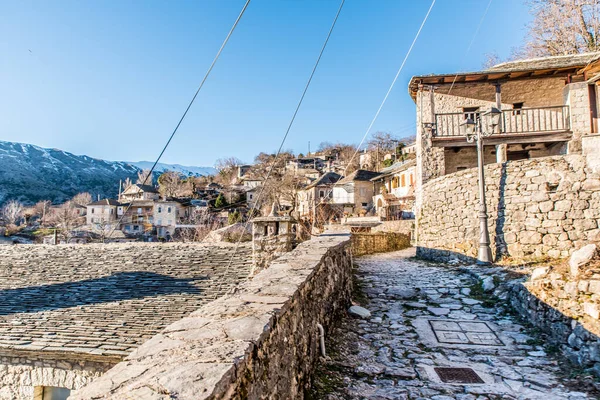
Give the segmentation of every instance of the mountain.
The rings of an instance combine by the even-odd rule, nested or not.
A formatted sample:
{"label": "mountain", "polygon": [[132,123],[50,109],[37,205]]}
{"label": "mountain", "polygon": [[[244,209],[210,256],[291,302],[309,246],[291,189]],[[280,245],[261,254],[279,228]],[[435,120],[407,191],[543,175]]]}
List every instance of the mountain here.
{"label": "mountain", "polygon": [[[144,161],[136,163],[107,161],[90,157],[84,155],[80,156],[57,149],[47,149],[28,144],[0,141],[0,204],[11,199],[15,199],[27,204],[32,204],[40,200],[50,200],[54,203],[61,203],[81,192],[89,192],[95,200],[99,194],[102,197],[117,197],[119,188],[119,181],[129,178],[134,182],[137,178],[137,174],[141,169],[150,168],[153,163]],[[163,172],[167,170],[174,170],[186,176],[210,175],[216,172],[214,168],[208,167],[188,167],[175,164],[158,164],[155,172]]]}
{"label": "mountain", "polygon": [[[173,171],[178,172],[184,176],[200,176],[215,175],[217,171],[212,167],[185,166],[177,164],[170,164],[158,163],[154,171],[161,173],[167,171]],[[129,162],[127,163],[135,166],[141,169],[149,169],[153,166],[154,162],[146,161],[140,161],[138,162]]]}
{"label": "mountain", "polygon": [[133,180],[137,177],[138,168],[127,163],[106,161],[85,156],[80,156],[56,149],[45,149],[34,145],[0,141],[0,204],[11,199],[16,199],[27,204],[32,204],[40,200],[50,200],[54,203],[63,202],[79,192],[90,192],[95,199],[98,194],[102,197],[110,196],[115,197],[118,193],[119,180],[129,178]]}

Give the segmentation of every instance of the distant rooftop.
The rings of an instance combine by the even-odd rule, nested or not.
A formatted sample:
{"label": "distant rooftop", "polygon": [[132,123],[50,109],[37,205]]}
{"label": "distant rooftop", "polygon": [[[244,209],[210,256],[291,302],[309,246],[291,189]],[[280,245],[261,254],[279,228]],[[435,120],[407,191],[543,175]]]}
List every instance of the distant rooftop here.
{"label": "distant rooftop", "polygon": [[355,181],[369,181],[373,178],[379,175],[379,172],[371,171],[360,169],[355,171],[351,174],[339,181],[338,183],[341,184],[349,183]]}
{"label": "distant rooftop", "polygon": [[115,206],[121,205],[120,204],[117,200],[111,199],[104,199],[88,204],[88,206],[104,206],[108,205]]}
{"label": "distant rooftop", "polygon": [[39,355],[55,353],[66,355],[71,352],[76,357],[116,360],[121,359],[169,324],[186,316],[204,304],[224,294],[231,284],[239,282],[248,275],[252,258],[249,246],[244,245],[239,248],[229,269],[225,268],[234,254],[235,246],[226,246],[172,243],[168,244],[132,243],[104,245],[65,245],[53,246],[31,245],[0,246],[0,355],[16,354],[20,351],[34,351]]}

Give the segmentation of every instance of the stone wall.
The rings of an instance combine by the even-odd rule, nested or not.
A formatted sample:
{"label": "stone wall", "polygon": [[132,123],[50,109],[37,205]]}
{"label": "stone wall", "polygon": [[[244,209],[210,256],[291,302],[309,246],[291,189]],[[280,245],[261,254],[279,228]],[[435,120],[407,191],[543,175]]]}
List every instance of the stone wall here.
{"label": "stone wall", "polygon": [[162,399],[171,398],[216,399],[303,398],[303,393],[309,382],[311,372],[319,353],[317,324],[322,324],[327,330],[338,313],[348,305],[351,293],[351,257],[348,245],[349,237],[344,234],[321,235],[301,244],[293,251],[279,258],[249,281],[239,286],[236,291],[202,307],[189,316],[169,326],[96,381],[76,393],[72,399],[127,398]]}
{"label": "stone wall", "polygon": [[358,256],[383,252],[388,252],[400,250],[407,248],[411,246],[410,242],[411,238],[410,234],[387,232],[382,232],[378,233],[352,233],[352,253],[354,256]]}
{"label": "stone wall", "polygon": [[[535,256],[566,257],[574,250],[589,242],[600,241],[600,174],[587,168],[585,158],[579,155],[569,155],[508,162],[503,164],[494,164],[485,166],[486,182],[486,191],[492,251],[496,254],[507,254],[514,257]],[[417,216],[417,254],[426,257],[433,257],[453,255],[476,256],[479,236],[478,219],[478,182],[476,169],[468,169],[427,182],[422,189],[422,206]]]}
{"label": "stone wall", "polygon": [[402,233],[407,235],[411,235],[414,230],[414,219],[402,219],[404,220],[382,221],[381,220],[381,224],[377,226],[372,228],[372,232],[389,232]]}
{"label": "stone wall", "polygon": [[600,376],[600,326],[599,322],[600,298],[600,274],[593,274],[573,280],[565,273],[552,272],[541,278],[515,284],[510,288],[509,297],[512,307],[524,318],[547,334],[551,344],[558,346],[564,355],[572,362],[586,368],[592,368],[595,375]]}
{"label": "stone wall", "polygon": [[88,384],[112,367],[117,362],[96,361],[84,360],[80,358],[76,360],[70,360],[63,355],[53,358],[48,355],[32,352],[26,354],[22,353],[13,355],[4,354],[0,355],[0,400],[30,400],[34,398],[34,391],[36,387],[43,386],[61,387],[73,390],[78,389]]}

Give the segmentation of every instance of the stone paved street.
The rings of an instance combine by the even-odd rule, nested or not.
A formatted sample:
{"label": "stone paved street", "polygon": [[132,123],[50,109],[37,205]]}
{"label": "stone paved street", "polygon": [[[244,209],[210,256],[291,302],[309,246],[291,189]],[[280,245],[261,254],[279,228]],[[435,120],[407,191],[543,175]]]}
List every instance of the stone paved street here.
{"label": "stone paved street", "polygon": [[[339,327],[327,337],[328,360],[320,365],[315,377],[312,397],[320,399],[431,399],[435,400],[524,399],[591,399],[599,397],[592,384],[584,384],[580,377],[567,377],[557,360],[529,331],[507,312],[502,301],[481,295],[472,276],[457,267],[439,264],[429,264],[412,259],[414,248],[401,251],[362,257],[354,261],[358,266],[358,289],[354,298],[371,311],[371,318],[367,320],[345,317]],[[452,383],[459,378],[471,378],[475,383]],[[450,371],[443,368],[471,368],[472,372],[462,370]]]}

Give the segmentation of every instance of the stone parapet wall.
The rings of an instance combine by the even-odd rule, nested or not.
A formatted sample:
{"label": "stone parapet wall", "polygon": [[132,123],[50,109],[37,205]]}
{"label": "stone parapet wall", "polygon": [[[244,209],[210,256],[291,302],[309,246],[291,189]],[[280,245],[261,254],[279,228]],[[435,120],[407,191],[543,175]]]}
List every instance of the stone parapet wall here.
{"label": "stone parapet wall", "polygon": [[372,232],[390,232],[401,233],[409,235],[414,231],[414,227],[415,221],[414,219],[402,219],[404,220],[383,221],[377,226],[372,228]]}
{"label": "stone parapet wall", "polygon": [[545,333],[552,344],[558,346],[564,355],[572,362],[586,368],[592,368],[595,375],[600,376],[600,325],[599,321],[600,301],[600,275],[596,274],[585,279],[570,279],[566,274],[552,273],[547,278],[514,284],[510,287],[509,298],[512,307],[525,319]]}
{"label": "stone parapet wall", "polygon": [[[588,242],[600,241],[600,174],[587,168],[585,157],[578,155],[568,155],[507,162],[503,164],[486,165],[485,169],[487,202],[492,251],[496,254],[506,254],[514,257],[535,256],[565,257]],[[470,169],[435,179],[422,186],[422,204],[417,217],[417,255],[425,257],[476,256],[479,238],[478,217],[478,182],[476,169]]]}
{"label": "stone parapet wall", "polygon": [[317,324],[322,324],[327,331],[338,313],[349,304],[352,286],[349,236],[345,234],[335,234],[316,237],[276,260],[252,279],[240,285],[236,291],[202,307],[187,317],[170,325],[139,348],[126,359],[90,385],[75,393],[72,399],[115,399],[130,398],[161,399],[174,398],[183,399],[302,398],[310,379],[310,374],[319,354]]}
{"label": "stone parapet wall", "polygon": [[355,256],[385,252],[397,251],[407,248],[411,246],[411,238],[410,234],[387,232],[381,232],[377,233],[352,233],[352,254]]}

